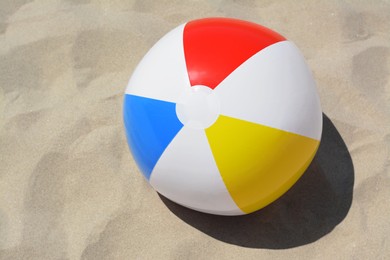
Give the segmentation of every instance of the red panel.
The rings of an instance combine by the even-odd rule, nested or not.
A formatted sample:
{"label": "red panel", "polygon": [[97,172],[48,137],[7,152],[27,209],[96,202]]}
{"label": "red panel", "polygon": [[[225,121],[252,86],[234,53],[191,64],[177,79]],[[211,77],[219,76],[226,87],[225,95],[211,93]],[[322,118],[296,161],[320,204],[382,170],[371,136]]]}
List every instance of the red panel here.
{"label": "red panel", "polygon": [[277,42],[285,40],[284,37],[269,29],[259,25],[249,22],[235,19],[225,18],[208,18],[192,21],[186,24],[184,31],[184,50],[189,77],[191,85],[204,85],[213,89],[225,78],[240,65],[249,58],[264,48]]}

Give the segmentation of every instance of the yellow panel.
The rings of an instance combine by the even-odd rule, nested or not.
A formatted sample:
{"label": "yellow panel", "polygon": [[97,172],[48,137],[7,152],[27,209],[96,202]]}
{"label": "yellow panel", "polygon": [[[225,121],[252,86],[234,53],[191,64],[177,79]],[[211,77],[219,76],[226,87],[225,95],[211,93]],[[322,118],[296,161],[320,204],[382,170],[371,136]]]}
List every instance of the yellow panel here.
{"label": "yellow panel", "polygon": [[210,127],[205,130],[217,165],[224,182],[233,199],[241,210],[247,213],[255,211],[267,205],[278,198],[292,186],[304,172],[312,160],[319,145],[319,141],[306,137],[281,130],[233,118],[225,116],[219,116],[216,122]]}

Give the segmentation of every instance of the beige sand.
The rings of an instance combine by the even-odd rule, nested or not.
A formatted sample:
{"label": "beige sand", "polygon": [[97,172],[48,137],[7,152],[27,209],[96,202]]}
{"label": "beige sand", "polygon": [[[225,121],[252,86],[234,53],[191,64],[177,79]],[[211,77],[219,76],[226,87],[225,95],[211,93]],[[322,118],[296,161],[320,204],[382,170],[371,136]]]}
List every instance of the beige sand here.
{"label": "beige sand", "polygon": [[[390,253],[390,152],[390,1],[384,1],[261,1],[199,1],[59,0],[55,1],[1,0],[0,5],[0,259],[323,259],[390,259]],[[135,66],[150,47],[169,30],[188,20],[209,16],[225,16],[250,20],[272,28],[296,43],[303,52],[316,78],[324,112],[329,119],[325,119],[323,144],[315,161],[299,183],[278,201],[260,212],[241,218],[221,218],[196,213],[178,206],[158,196],[146,183],[137,169],[127,147],[122,124],[122,93]]]}

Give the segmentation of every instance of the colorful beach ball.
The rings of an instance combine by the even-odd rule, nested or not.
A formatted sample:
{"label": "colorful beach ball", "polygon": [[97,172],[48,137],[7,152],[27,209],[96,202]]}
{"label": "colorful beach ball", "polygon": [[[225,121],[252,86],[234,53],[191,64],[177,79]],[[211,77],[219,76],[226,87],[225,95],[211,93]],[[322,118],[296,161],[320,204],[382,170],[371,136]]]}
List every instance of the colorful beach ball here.
{"label": "colorful beach ball", "polygon": [[288,190],[301,176],[312,160],[319,145],[322,129],[322,114],[315,83],[302,55],[294,44],[275,32],[251,22],[224,18],[209,18],[191,21],[178,27],[167,34],[152,47],[136,68],[126,90],[124,102],[124,120],[129,147],[141,172],[155,190],[172,201],[198,211],[222,215],[239,215],[253,212],[271,203]]}

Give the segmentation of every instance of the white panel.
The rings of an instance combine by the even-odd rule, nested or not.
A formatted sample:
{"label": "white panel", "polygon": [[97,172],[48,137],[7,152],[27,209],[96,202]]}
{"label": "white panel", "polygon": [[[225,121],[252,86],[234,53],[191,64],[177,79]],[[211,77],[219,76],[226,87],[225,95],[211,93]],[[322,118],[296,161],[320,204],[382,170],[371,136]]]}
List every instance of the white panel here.
{"label": "white panel", "polygon": [[215,90],[221,104],[221,114],[261,124],[320,140],[322,131],[322,113],[315,83],[302,55],[296,46],[292,42],[284,41],[272,45],[259,52],[246,61],[228,76]]}
{"label": "white panel", "polygon": [[183,24],[167,34],[156,43],[143,58],[135,70],[130,80],[125,93],[171,102],[176,102],[178,97],[185,88],[189,88],[190,84],[186,67],[183,44],[183,36],[184,24]]}
{"label": "white panel", "polygon": [[204,130],[194,129],[187,127],[183,127],[167,148],[156,165],[151,175],[150,182],[154,189],[166,197],[179,204],[203,212],[224,215],[239,215],[244,214],[235,204],[227,190],[219,173],[207,140]]}

